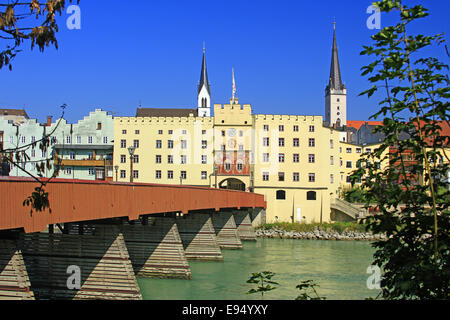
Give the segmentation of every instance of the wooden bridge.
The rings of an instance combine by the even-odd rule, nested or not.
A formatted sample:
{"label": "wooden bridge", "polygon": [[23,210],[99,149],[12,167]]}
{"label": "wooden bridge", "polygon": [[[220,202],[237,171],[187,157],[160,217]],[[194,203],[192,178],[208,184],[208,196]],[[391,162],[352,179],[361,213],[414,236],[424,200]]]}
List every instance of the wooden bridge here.
{"label": "wooden bridge", "polygon": [[50,209],[43,212],[32,212],[30,207],[23,206],[23,202],[38,185],[33,179],[0,177],[0,299],[142,299],[135,277],[183,278],[189,280],[192,276],[188,261],[192,259],[223,261],[221,249],[242,249],[242,240],[256,240],[251,221],[265,213],[266,204],[262,195],[236,191],[187,186],[66,180],[52,180],[45,189],[49,193]]}

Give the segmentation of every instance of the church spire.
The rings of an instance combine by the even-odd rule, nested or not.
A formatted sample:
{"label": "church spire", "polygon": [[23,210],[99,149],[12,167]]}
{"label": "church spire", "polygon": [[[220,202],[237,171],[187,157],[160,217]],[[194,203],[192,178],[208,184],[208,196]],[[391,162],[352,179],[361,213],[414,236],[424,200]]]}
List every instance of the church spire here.
{"label": "church spire", "polygon": [[198,88],[198,92],[199,94],[204,85],[209,94],[211,94],[210,85],[210,84],[208,81],[207,67],[206,64],[205,45],[203,45],[203,58],[201,74],[200,81]]}
{"label": "church spire", "polygon": [[336,22],[334,22],[333,38],[332,57],[330,74],[329,83],[329,88],[331,89],[338,90],[342,90],[345,88],[342,82],[339,60],[338,55],[338,48],[336,38]]}
{"label": "church spire", "polygon": [[206,63],[205,44],[203,44],[203,57],[201,73],[200,81],[198,87],[198,117],[209,117],[211,112],[210,110],[211,102],[211,91],[210,84],[208,80],[208,77]]}

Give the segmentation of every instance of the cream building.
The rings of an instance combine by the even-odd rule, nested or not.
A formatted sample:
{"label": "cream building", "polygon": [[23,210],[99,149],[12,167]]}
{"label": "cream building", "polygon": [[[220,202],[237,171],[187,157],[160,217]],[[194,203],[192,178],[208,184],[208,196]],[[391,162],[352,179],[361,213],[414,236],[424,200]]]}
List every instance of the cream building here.
{"label": "cream building", "polygon": [[[341,80],[336,41],[334,34],[330,80],[326,90],[326,119],[322,116],[256,114],[250,104],[241,104],[235,96],[227,104],[214,104],[214,116],[210,115],[211,92],[207,74],[204,50],[200,81],[198,88],[198,109],[138,109],[135,117],[115,117],[114,122],[114,162],[116,180],[124,182],[130,181],[146,183],[177,184],[234,189],[264,194],[267,202],[266,222],[330,222],[330,206],[341,186],[346,184],[346,177],[355,166],[357,158],[360,154],[356,147],[345,142],[346,132],[342,126],[346,124],[346,90]],[[346,168],[347,161],[352,162],[352,168]],[[351,153],[345,153],[348,147],[353,149]]]}

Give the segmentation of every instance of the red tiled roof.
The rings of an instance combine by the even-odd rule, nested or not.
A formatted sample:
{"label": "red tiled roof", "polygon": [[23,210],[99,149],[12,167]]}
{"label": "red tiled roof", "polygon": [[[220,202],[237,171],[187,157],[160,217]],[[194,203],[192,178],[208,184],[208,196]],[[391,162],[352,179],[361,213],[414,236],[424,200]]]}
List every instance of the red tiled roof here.
{"label": "red tiled roof", "polygon": [[351,127],[357,129],[355,130],[359,130],[361,127],[362,126],[367,123],[369,125],[375,125],[375,126],[379,125],[383,125],[383,122],[381,121],[366,121],[352,120],[348,120],[347,123],[347,127]]}

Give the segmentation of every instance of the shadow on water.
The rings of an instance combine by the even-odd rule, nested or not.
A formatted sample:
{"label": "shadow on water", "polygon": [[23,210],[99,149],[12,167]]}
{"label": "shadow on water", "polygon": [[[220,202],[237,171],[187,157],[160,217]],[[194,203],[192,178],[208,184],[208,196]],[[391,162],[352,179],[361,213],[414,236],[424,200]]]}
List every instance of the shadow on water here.
{"label": "shadow on water", "polygon": [[366,285],[367,278],[371,275],[366,273],[367,267],[371,265],[374,250],[369,242],[349,241],[326,241],[267,239],[260,239],[256,242],[244,242],[244,250],[222,250],[224,257],[224,262],[202,262],[190,261],[193,276],[193,280],[138,279],[142,294],[144,299],[153,300],[175,299],[180,300],[241,300],[260,299],[260,295],[247,295],[246,292],[253,286],[246,283],[252,272],[271,271],[276,273],[274,280],[280,283],[279,288],[267,294],[267,299],[284,300],[293,300],[298,294],[298,290],[294,287],[302,281],[312,279],[319,283],[318,293],[328,299],[345,300],[356,300],[371,297],[376,297],[378,291],[368,289]]}

